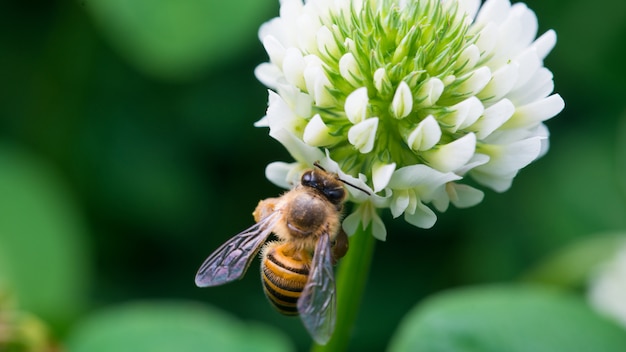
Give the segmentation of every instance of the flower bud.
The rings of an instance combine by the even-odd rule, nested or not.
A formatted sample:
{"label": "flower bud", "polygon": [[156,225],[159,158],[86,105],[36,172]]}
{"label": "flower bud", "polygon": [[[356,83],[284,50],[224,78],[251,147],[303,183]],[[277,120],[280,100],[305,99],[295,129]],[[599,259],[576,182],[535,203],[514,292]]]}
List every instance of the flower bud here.
{"label": "flower bud", "polygon": [[413,97],[411,91],[405,81],[401,81],[397,88],[392,101],[391,108],[390,108],[392,116],[398,119],[402,119],[411,113],[413,106]]}
{"label": "flower bud", "polygon": [[336,142],[340,139],[331,135],[331,131],[328,127],[323,121],[320,115],[316,114],[309,122],[306,126],[304,130],[303,137],[303,141],[309,145],[314,146],[326,146]]}
{"label": "flower bud", "polygon": [[369,101],[366,87],[362,87],[354,91],[347,97],[344,108],[346,115],[352,124],[356,124],[362,121],[366,118]]}
{"label": "flower bud", "polygon": [[442,135],[442,132],[438,123],[432,115],[429,115],[416,126],[406,138],[406,142],[409,147],[416,152],[430,149],[438,143]]}
{"label": "flower bud", "polygon": [[371,152],[373,148],[379,121],[378,117],[373,117],[360,122],[352,127],[350,129],[348,133],[348,141],[361,153],[365,154]]}

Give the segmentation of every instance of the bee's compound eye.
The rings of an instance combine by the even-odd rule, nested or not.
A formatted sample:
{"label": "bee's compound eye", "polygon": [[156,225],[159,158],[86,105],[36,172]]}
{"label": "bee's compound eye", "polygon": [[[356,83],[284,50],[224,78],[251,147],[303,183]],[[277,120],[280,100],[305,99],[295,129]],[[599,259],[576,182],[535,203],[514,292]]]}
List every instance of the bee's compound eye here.
{"label": "bee's compound eye", "polygon": [[328,199],[334,202],[340,201],[344,199],[343,198],[345,194],[345,190],[342,188],[333,188],[331,189],[325,189],[324,193]]}
{"label": "bee's compound eye", "polygon": [[312,170],[308,170],[303,174],[301,178],[301,183],[304,185],[309,186],[313,183],[314,175],[313,177],[313,172]]}

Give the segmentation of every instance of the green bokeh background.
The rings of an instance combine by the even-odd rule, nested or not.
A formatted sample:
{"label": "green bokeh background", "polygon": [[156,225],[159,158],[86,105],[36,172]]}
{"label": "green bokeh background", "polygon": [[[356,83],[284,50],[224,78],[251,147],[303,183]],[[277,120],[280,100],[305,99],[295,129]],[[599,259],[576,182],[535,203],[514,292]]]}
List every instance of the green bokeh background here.
{"label": "green bokeh background", "polygon": [[[251,212],[259,200],[282,192],[263,177],[268,162],[290,159],[288,153],[262,129],[252,126],[266,112],[267,90],[254,78],[253,69],[267,58],[257,36],[258,26],[278,14],[277,0],[198,0],[174,1],[126,0],[40,1],[2,1],[0,11],[0,287],[15,297],[17,306],[38,316],[49,328],[53,338],[63,344],[92,314],[135,301],[201,301],[234,319],[275,328],[299,350],[305,350],[311,341],[298,320],[282,317],[266,303],[255,268],[241,281],[213,289],[197,289],[192,281],[199,265],[217,245],[253,223]],[[468,285],[519,280],[550,254],[578,240],[626,230],[626,45],[626,2],[621,0],[575,1],[531,0],[525,3],[538,14],[540,34],[553,27],[558,35],[557,45],[544,63],[555,75],[556,90],[566,101],[565,111],[549,122],[551,150],[545,157],[521,171],[508,193],[487,192],[484,202],[475,208],[445,212],[432,230],[420,230],[384,214],[388,232],[387,241],[377,243],[372,270],[350,347],[355,351],[384,349],[404,315],[423,298],[444,289]]]}

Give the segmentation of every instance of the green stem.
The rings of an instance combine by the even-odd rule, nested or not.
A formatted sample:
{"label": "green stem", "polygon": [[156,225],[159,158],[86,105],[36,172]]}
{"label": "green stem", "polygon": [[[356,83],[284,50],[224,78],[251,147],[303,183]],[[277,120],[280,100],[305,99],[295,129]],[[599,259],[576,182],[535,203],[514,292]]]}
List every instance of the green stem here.
{"label": "green stem", "polygon": [[366,230],[360,227],[355,234],[350,237],[349,250],[347,254],[342,260],[338,270],[336,283],[337,287],[337,317],[335,330],[329,342],[325,346],[314,344],[311,349],[312,352],[337,351],[344,351],[347,349],[352,333],[353,328],[360,306],[363,293],[368,276],[373,254],[375,241],[376,241],[371,232],[372,227],[371,223]]}

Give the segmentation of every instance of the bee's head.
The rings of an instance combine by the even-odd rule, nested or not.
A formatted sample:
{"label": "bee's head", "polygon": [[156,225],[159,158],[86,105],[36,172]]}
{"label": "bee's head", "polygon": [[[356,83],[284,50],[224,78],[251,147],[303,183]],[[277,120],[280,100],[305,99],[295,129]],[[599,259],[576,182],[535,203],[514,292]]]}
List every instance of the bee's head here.
{"label": "bee's head", "polygon": [[301,183],[303,186],[310,187],[316,190],[326,197],[330,202],[339,207],[340,207],[343,201],[346,196],[346,192],[340,179],[338,179],[337,175],[329,173],[322,169],[311,169],[304,173],[301,178]]}
{"label": "bee's head", "polygon": [[339,209],[346,196],[346,192],[342,184],[346,184],[357,189],[362,191],[370,196],[369,192],[346,181],[339,178],[337,174],[327,172],[317,161],[314,165],[317,168],[306,171],[301,178],[301,184],[304,186],[310,187],[315,189],[326,197],[330,202],[335,204]]}

